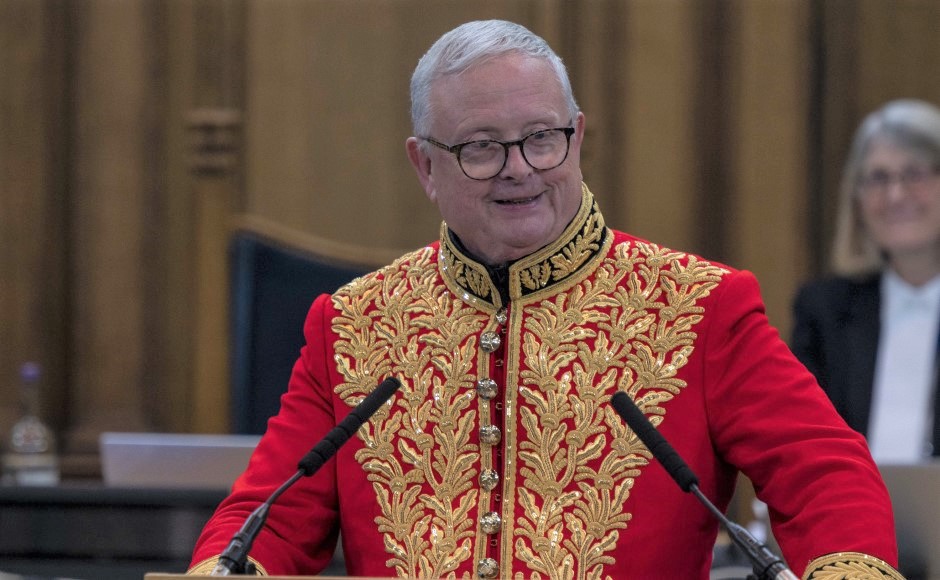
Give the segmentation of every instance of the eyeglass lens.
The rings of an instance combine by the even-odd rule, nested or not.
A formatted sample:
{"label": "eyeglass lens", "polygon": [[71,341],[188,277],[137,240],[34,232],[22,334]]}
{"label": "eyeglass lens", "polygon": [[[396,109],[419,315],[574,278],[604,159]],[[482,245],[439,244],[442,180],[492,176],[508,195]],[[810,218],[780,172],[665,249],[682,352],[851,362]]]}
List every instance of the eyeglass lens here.
{"label": "eyeglass lens", "polygon": [[936,170],[924,167],[908,167],[899,172],[895,173],[883,170],[875,170],[868,174],[863,176],[860,184],[863,191],[878,191],[885,190],[890,187],[893,183],[898,183],[905,187],[914,187],[920,185],[936,174]]}
{"label": "eyeglass lens", "polygon": [[498,175],[505,165],[510,147],[519,145],[524,159],[533,169],[546,170],[559,166],[567,157],[569,137],[564,129],[548,129],[533,133],[516,142],[502,142],[494,140],[486,140],[470,142],[462,145],[459,150],[458,159],[461,167],[467,176],[473,179],[488,179]]}

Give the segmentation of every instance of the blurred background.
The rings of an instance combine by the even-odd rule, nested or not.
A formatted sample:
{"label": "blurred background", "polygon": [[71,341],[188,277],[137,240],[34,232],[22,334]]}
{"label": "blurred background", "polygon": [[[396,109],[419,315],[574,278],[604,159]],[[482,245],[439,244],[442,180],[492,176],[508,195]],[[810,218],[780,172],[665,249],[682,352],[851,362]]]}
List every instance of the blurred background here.
{"label": "blurred background", "polygon": [[233,229],[245,225],[355,261],[379,263],[437,238],[439,218],[422,191],[405,156],[404,141],[410,134],[408,82],[416,61],[438,36],[462,21],[495,17],[518,21],[546,38],[568,64],[575,92],[587,119],[583,172],[611,227],[754,272],[761,283],[771,321],[788,337],[792,296],[798,284],[825,269],[838,180],[851,134],[864,115],[893,97],[916,97],[940,103],[940,1],[923,0],[121,0],[0,0],[0,424],[6,432],[18,414],[17,370],[27,359],[42,364],[42,416],[59,436],[63,478],[95,478],[99,475],[98,438],[102,431],[228,432],[229,428],[229,248]]}

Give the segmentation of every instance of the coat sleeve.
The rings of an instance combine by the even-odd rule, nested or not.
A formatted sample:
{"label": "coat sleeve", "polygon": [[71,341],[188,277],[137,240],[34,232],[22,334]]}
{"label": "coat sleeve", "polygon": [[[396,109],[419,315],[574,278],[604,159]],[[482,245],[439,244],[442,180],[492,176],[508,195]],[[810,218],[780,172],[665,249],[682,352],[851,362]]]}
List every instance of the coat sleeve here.
{"label": "coat sleeve", "polygon": [[[308,314],[304,327],[306,343],[292,370],[287,393],[282,396],[280,409],[276,417],[271,420],[245,471],[236,481],[230,494],[219,506],[204,528],[194,547],[190,573],[207,573],[250,514],[282,484],[297,472],[298,461],[337,423],[328,367],[329,355],[333,341],[330,329],[332,308],[329,295],[322,295],[315,301]],[[268,574],[318,573],[330,562],[337,538],[337,518],[336,463],[334,457],[312,476],[300,479],[280,496],[271,508],[264,528],[253,543],[249,556]]]}
{"label": "coat sleeve", "polygon": [[749,272],[735,272],[727,276],[713,295],[711,322],[704,331],[705,364],[703,369],[709,429],[718,454],[745,474],[753,483],[758,497],[769,505],[773,532],[791,568],[799,573],[832,554],[846,554],[845,561],[855,562],[864,556],[896,567],[897,551],[893,517],[889,495],[862,437],[847,426],[808,370],[800,363],[766,318],[756,279]]}

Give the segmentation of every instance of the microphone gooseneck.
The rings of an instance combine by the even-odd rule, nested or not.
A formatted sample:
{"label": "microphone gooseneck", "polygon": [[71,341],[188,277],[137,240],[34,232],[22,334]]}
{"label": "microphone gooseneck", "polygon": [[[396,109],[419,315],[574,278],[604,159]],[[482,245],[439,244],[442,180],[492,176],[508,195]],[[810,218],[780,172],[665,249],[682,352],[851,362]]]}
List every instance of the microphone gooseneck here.
{"label": "microphone gooseneck", "polygon": [[726,529],[730,537],[745,553],[751,561],[756,578],[775,580],[797,580],[797,576],[787,567],[781,559],[753,537],[745,528],[730,520],[710,501],[698,487],[698,478],[672,446],[652,424],[626,393],[619,391],[612,396],[610,401],[612,406],[684,492],[690,492],[715,516]]}
{"label": "microphone gooseneck", "polygon": [[209,576],[227,576],[233,574],[251,573],[250,564],[246,564],[248,554],[255,539],[263,527],[270,508],[280,495],[302,477],[310,476],[326,463],[355,432],[390,399],[393,394],[401,387],[401,383],[397,378],[389,377],[370,393],[338,424],[332,429],[299,461],[297,471],[275,491],[271,495],[268,499],[252,512],[240,529],[233,537],[225,551],[221,554],[217,564]]}

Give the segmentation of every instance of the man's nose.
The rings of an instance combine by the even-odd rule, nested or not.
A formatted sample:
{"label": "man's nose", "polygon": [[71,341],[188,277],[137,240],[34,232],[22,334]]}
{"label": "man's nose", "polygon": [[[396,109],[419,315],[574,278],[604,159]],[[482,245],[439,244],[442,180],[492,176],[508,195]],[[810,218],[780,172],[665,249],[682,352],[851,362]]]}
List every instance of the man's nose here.
{"label": "man's nose", "polygon": [[503,170],[500,174],[510,177],[517,177],[526,175],[532,172],[533,169],[526,160],[522,152],[522,148],[521,143],[514,143],[508,147],[506,152],[507,158]]}

